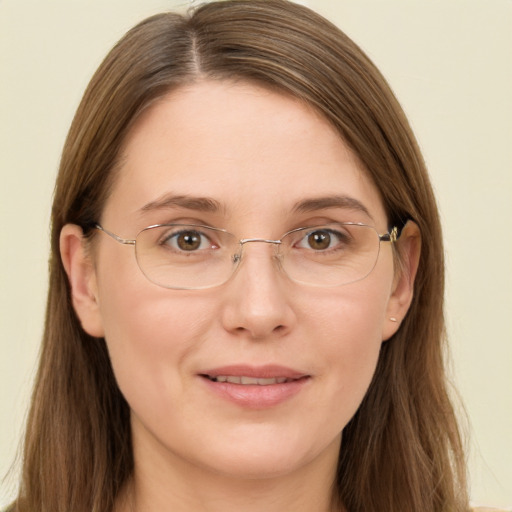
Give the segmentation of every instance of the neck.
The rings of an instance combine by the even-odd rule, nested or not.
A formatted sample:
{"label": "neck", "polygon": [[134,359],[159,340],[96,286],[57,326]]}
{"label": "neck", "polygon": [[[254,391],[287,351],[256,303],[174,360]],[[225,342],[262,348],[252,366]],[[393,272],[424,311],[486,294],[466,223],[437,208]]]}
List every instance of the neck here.
{"label": "neck", "polygon": [[224,475],[171,457],[166,461],[160,460],[156,465],[154,460],[139,456],[135,449],[135,469],[132,479],[128,482],[117,503],[116,512],[236,512],[242,510],[246,512],[281,512],[285,511],[304,512],[341,512],[345,510],[333,496],[334,483],[337,462],[336,450],[326,450],[326,454],[286,475],[259,477]]}

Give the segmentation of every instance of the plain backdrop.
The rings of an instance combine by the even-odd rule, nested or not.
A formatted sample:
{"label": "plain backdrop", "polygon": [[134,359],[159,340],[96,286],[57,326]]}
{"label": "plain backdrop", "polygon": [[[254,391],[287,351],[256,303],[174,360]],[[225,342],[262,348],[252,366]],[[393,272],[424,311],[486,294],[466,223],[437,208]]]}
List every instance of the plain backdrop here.
{"label": "plain backdrop", "polygon": [[[469,463],[474,503],[501,506],[512,506],[512,55],[512,0],[312,0],[301,2],[321,12],[338,25],[366,51],[388,79],[410,119],[425,156],[438,197],[444,227],[447,258],[447,304],[448,332],[452,349],[450,373],[461,394],[470,420]],[[110,47],[132,25],[150,14],[184,5],[184,1],[135,0],[0,0],[0,451],[0,475],[4,476],[14,459],[26,412],[42,328],[46,293],[49,214],[53,185],[64,138],[86,83]],[[16,486],[16,472],[1,486],[0,507],[12,497]]]}

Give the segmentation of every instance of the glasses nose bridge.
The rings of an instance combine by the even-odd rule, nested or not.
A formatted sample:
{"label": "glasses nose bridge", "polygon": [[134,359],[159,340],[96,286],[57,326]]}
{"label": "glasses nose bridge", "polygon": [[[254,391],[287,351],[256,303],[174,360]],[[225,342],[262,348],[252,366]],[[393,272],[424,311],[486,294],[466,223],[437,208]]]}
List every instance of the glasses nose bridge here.
{"label": "glasses nose bridge", "polygon": [[278,245],[282,244],[282,240],[276,240],[260,238],[249,238],[245,239],[241,239],[240,238],[239,243],[242,248],[245,244],[249,243],[258,242],[270,244]]}
{"label": "glasses nose bridge", "polygon": [[246,244],[257,242],[273,245],[277,250],[283,242],[281,240],[277,240],[261,238],[246,238],[239,240],[239,250],[233,259],[235,263],[239,263],[242,258],[242,253],[244,248]]}

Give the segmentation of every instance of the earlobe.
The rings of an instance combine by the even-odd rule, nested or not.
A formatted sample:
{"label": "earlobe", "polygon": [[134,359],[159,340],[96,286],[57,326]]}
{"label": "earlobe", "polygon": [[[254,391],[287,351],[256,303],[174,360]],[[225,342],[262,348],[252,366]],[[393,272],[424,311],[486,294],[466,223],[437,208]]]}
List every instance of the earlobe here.
{"label": "earlobe", "polygon": [[101,315],[99,307],[95,268],[86,248],[83,232],[79,226],[72,224],[66,224],[62,229],[60,235],[60,249],[61,257],[70,285],[73,306],[84,330],[90,335],[96,337],[103,337],[104,333]]}
{"label": "earlobe", "polygon": [[412,221],[408,221],[404,227],[397,243],[397,250],[399,253],[399,266],[396,270],[392,293],[388,302],[386,317],[384,324],[382,336],[383,341],[387,340],[396,333],[412,302],[414,291],[414,283],[419,264],[421,248],[421,235],[418,227],[416,223]]}

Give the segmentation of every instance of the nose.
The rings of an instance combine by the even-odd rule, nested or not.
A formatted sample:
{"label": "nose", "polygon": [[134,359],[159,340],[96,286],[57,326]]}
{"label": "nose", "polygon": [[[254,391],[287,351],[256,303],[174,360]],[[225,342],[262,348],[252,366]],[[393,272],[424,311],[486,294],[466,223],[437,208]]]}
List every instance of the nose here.
{"label": "nose", "polygon": [[[244,240],[243,256],[239,267],[236,273],[226,285],[227,297],[222,314],[223,327],[228,331],[254,339],[265,339],[282,336],[291,330],[296,320],[296,316],[291,304],[291,292],[289,279],[282,273],[275,255],[275,242],[259,239]],[[271,242],[267,243],[244,243],[246,242]]]}

